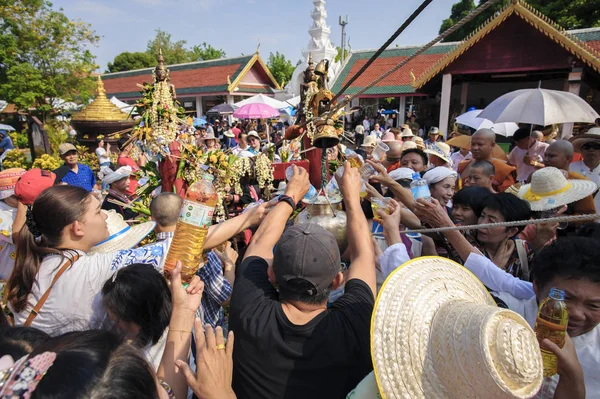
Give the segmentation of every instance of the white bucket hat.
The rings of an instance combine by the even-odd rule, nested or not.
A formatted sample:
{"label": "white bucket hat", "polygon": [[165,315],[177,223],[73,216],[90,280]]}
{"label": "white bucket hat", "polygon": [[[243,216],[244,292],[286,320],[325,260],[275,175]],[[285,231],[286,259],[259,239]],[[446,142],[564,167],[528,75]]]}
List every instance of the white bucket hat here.
{"label": "white bucket hat", "polygon": [[109,236],[108,238],[92,247],[88,253],[90,255],[98,253],[106,253],[123,250],[131,249],[137,245],[154,229],[156,224],[152,221],[141,223],[131,226],[125,222],[122,215],[113,210],[101,210],[108,216],[106,220],[108,226]]}
{"label": "white bucket hat", "polygon": [[553,167],[546,167],[533,173],[531,177],[531,184],[524,185],[520,188],[518,196],[523,199],[529,202],[532,211],[542,211],[554,209],[580,200],[594,193],[599,188],[595,182],[588,180],[567,180],[561,170]]}
{"label": "white bucket hat", "polygon": [[453,261],[439,257],[423,257],[407,262],[391,274],[383,285],[377,298],[371,323],[371,351],[377,384],[383,398],[458,398],[462,397],[511,398],[529,398],[536,394],[541,387],[543,376],[543,365],[539,345],[534,332],[524,319],[513,311],[498,308],[482,283],[466,269]]}
{"label": "white bucket hat", "polygon": [[102,182],[108,185],[128,177],[133,173],[131,166],[123,166],[114,171],[109,168],[103,168],[101,171],[103,174]]}

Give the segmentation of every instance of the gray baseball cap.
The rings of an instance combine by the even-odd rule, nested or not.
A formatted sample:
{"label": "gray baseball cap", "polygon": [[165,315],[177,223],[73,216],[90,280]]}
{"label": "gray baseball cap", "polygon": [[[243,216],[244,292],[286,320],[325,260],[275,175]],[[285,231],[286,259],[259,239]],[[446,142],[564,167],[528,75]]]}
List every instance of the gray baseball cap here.
{"label": "gray baseball cap", "polygon": [[276,246],[274,254],[273,267],[277,283],[282,291],[301,295],[314,296],[330,286],[337,273],[341,270],[341,259],[337,242],[332,233],[315,223],[301,223],[286,229]]}

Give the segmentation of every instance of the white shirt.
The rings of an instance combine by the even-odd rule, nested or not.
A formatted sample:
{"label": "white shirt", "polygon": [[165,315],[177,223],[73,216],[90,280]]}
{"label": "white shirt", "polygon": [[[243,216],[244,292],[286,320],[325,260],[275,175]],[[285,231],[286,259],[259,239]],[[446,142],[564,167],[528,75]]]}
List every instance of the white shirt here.
{"label": "white shirt", "polygon": [[[581,161],[575,162],[570,165],[570,171],[573,172],[579,173],[588,179],[595,182],[600,189],[600,165],[596,167],[596,168],[592,170],[587,167],[582,160]],[[595,206],[597,210],[600,210],[600,193],[596,193],[594,197]]]}
{"label": "white shirt", "polygon": [[100,166],[101,165],[105,163],[110,163],[110,159],[107,155],[107,151],[103,148],[101,147],[97,147],[99,148],[96,148],[95,152],[98,158]]}
{"label": "white shirt", "polygon": [[355,133],[358,134],[364,134],[365,130],[364,126],[360,125],[357,125],[355,128]]}
{"label": "white shirt", "polygon": [[377,130],[374,130],[370,132],[370,136],[372,136],[376,138],[376,139],[380,139],[381,137],[381,131]]}
{"label": "white shirt", "polygon": [[[119,269],[134,263],[146,263],[162,270],[164,258],[171,241],[167,240],[158,243],[130,250],[88,255],[79,250],[80,258],[58,279],[45,303],[31,325],[51,335],[58,335],[71,331],[85,330],[98,327],[104,318],[105,312],[102,305],[101,294],[102,285]],[[19,312],[13,312],[16,327],[23,325],[34,307],[50,285],[52,280],[65,261],[59,255],[50,255],[43,260],[28,298],[26,308]],[[9,309],[14,310],[10,304]]]}
{"label": "white shirt", "polygon": [[[586,389],[586,399],[600,399],[600,324],[588,333],[572,338],[575,349],[584,374],[584,378]],[[506,292],[494,293],[507,304],[509,308],[524,317],[532,329],[535,325],[538,309],[536,297],[533,297],[527,300],[518,300]],[[542,391],[548,392],[541,396],[537,397],[551,398],[558,382],[559,376],[552,377],[547,386],[542,386]]]}
{"label": "white shirt", "polygon": [[3,201],[0,201],[0,280],[8,280],[14,266],[14,260],[16,255],[15,248],[12,239],[12,225],[17,212],[17,209],[10,206]]}
{"label": "white shirt", "polygon": [[370,124],[369,120],[365,119],[366,120],[363,120],[362,124],[365,130],[366,131],[370,131]]}
{"label": "white shirt", "polygon": [[532,166],[523,162],[523,159],[527,154],[532,160],[538,156],[543,159],[546,150],[549,144],[539,142],[536,140],[534,144],[526,150],[516,147],[511,152],[508,157],[509,163],[517,167],[517,181],[525,182],[536,169]]}
{"label": "white shirt", "polygon": [[458,164],[464,160],[472,159],[472,155],[470,151],[469,151],[467,155],[463,156],[460,152],[461,151],[456,151],[458,152],[453,153],[450,158],[452,162],[453,169],[458,172]]}

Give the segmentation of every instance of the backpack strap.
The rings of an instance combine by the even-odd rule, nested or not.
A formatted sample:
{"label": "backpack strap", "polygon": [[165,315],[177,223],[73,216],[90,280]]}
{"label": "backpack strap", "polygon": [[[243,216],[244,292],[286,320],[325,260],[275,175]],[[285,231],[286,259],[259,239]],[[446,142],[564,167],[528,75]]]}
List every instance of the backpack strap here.
{"label": "backpack strap", "polygon": [[530,271],[528,261],[527,251],[525,247],[525,241],[520,239],[515,239],[515,243],[517,251],[521,266],[521,270],[522,274],[521,279],[529,282],[530,276]]}
{"label": "backpack strap", "polygon": [[79,259],[79,254],[78,254],[68,260],[62,265],[53,279],[49,287],[37,303],[26,320],[23,326],[25,327],[29,327],[37,316],[39,312],[48,298],[53,287],[58,280],[62,275],[73,263]]}

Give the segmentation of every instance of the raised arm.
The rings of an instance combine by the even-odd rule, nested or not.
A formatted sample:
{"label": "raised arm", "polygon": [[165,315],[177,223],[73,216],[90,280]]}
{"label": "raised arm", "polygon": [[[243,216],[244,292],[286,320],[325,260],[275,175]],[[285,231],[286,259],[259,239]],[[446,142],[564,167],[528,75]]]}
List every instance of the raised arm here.
{"label": "raised arm", "polygon": [[378,163],[371,161],[366,161],[379,173],[370,177],[370,181],[377,182],[387,187],[393,194],[396,200],[401,201],[410,211],[414,210],[414,200],[411,191],[408,189],[403,187],[389,176],[384,166]]}
{"label": "raised arm", "polygon": [[269,203],[263,203],[252,208],[240,215],[210,227],[205,242],[205,250],[211,249],[230,239],[245,230],[260,224],[268,212],[270,205]]}
{"label": "raised arm", "polygon": [[370,232],[367,221],[362,210],[360,202],[360,192],[361,180],[357,169],[351,167],[350,162],[344,162],[344,173],[341,178],[336,176],[342,194],[344,198],[345,207],[347,215],[347,232],[349,247],[351,250],[351,264],[348,273],[348,280],[356,278],[365,282],[371,289],[375,297],[376,293],[376,281],[374,251],[371,242]]}
{"label": "raised arm", "polygon": [[[287,222],[294,210],[287,202],[283,201],[276,204],[263,221],[256,232],[246,251],[244,258],[245,259],[251,256],[258,256],[270,262],[273,257],[273,249],[280,238],[285,228]],[[302,168],[298,168],[294,165],[293,167],[294,173],[286,188],[285,195],[291,197],[295,205],[307,193],[310,187],[308,172]]]}

